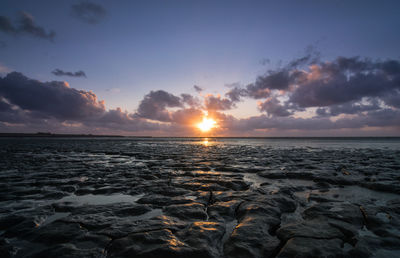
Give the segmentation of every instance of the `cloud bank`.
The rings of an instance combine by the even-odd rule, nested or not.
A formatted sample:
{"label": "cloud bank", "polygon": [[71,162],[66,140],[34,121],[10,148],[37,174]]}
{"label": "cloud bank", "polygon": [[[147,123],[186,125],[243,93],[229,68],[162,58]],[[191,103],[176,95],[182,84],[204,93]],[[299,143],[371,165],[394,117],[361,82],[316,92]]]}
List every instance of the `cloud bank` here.
{"label": "cloud bank", "polygon": [[[17,72],[13,72],[0,79],[0,130],[4,131],[40,128],[47,131],[64,132],[119,133],[129,135],[180,136],[201,136],[200,132],[195,129],[194,125],[201,120],[205,113],[217,120],[219,127],[212,132],[213,136],[279,136],[294,135],[298,136],[323,135],[400,135],[400,62],[396,60],[374,60],[356,57],[339,57],[330,61],[321,61],[310,54],[257,77],[254,82],[243,86],[235,84],[223,95],[207,94],[204,89],[194,86],[197,96],[186,93],[176,95],[163,90],[152,90],[139,102],[137,110],[129,112],[119,108],[107,110],[104,101],[100,101],[93,92],[74,89],[65,82],[56,81],[44,82],[33,80]],[[239,119],[231,114],[241,103],[250,99],[256,100],[259,113],[251,117]],[[60,71],[60,75],[79,76],[74,73]]]}

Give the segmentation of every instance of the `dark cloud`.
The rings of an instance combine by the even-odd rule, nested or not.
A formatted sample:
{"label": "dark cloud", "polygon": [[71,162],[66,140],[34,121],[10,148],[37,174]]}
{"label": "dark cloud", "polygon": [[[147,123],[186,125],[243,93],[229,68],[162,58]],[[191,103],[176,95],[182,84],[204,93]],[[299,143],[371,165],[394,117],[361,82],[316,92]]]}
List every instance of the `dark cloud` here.
{"label": "dark cloud", "polygon": [[0,112],[7,112],[12,110],[12,108],[10,104],[6,102],[8,101],[4,100],[6,99],[0,98]]}
{"label": "dark cloud", "polygon": [[384,109],[382,110],[372,111],[365,114],[361,114],[353,118],[341,118],[333,121],[326,117],[303,118],[285,117],[269,117],[264,115],[242,119],[231,119],[227,126],[233,131],[240,132],[251,132],[257,130],[266,130],[270,129],[285,130],[300,130],[307,131],[349,129],[359,129],[367,127],[400,127],[400,110]]}
{"label": "dark cloud", "polygon": [[19,73],[13,72],[0,79],[0,95],[12,104],[24,110],[28,110],[31,112],[36,112],[42,116],[47,117],[54,117],[60,119],[81,119],[97,115],[105,111],[104,103],[97,100],[95,93],[70,88],[67,83],[58,81],[46,82],[42,82],[30,79]]}
{"label": "dark cloud", "polygon": [[193,86],[196,92],[201,93],[203,90],[204,89],[199,86],[195,85]]}
{"label": "dark cloud", "polygon": [[247,92],[249,96],[256,99],[265,98],[270,96],[271,90],[277,89],[278,90],[287,90],[290,85],[291,81],[290,75],[288,70],[281,70],[279,71],[270,71],[264,76],[259,76],[254,83],[247,86]]}
{"label": "dark cloud", "polygon": [[[358,57],[340,57],[330,62],[322,62],[317,58],[310,54],[302,58],[299,58],[276,70],[269,70],[265,75],[257,77],[256,81],[250,84],[245,88],[247,96],[256,99],[269,98],[273,91],[280,91],[287,94],[290,97],[289,102],[293,107],[303,108],[314,107],[322,107],[341,104],[353,101],[358,101],[365,97],[379,97],[390,94],[395,90],[400,88],[400,64],[399,60],[374,61],[370,59],[362,59]],[[298,68],[307,65],[309,66],[303,69]]]}
{"label": "dark cloud", "polygon": [[377,110],[381,109],[381,107],[377,99],[371,99],[368,104],[365,104],[357,102],[351,102],[339,105],[334,105],[329,107],[319,108],[316,110],[316,114],[320,116],[336,116],[342,114],[358,114],[362,112],[369,111]]}
{"label": "dark cloud", "polygon": [[260,111],[265,112],[267,112],[269,116],[276,116],[283,117],[291,115],[292,113],[288,111],[288,108],[282,105],[281,104],[279,100],[274,97],[270,97],[272,98],[269,98],[263,102],[259,104],[259,107]]}
{"label": "dark cloud", "polygon": [[240,88],[237,84],[234,84],[232,89],[229,90],[225,95],[226,97],[224,98],[218,95],[217,96],[210,94],[206,95],[204,98],[204,103],[205,109],[209,111],[228,110],[232,109],[236,107],[236,103],[240,101],[242,96],[246,96],[246,92],[245,90]]}
{"label": "dark cloud", "polygon": [[383,62],[377,61],[375,62],[368,59],[359,59],[358,57],[348,58],[340,57],[332,62],[327,62],[312,66],[306,75],[302,74],[302,79],[298,84],[295,90],[291,93],[289,101],[301,107],[321,107],[341,104],[352,101],[358,101],[365,97],[379,97],[390,94],[396,90],[400,89],[400,76],[399,61],[391,60]]}
{"label": "dark cloud", "polygon": [[[150,132],[160,135],[189,135],[190,129],[197,120],[202,117],[203,112],[197,106],[196,98],[188,94],[183,94],[179,97],[164,91],[152,91],[143,98],[137,113],[130,113],[119,108],[106,110],[103,101],[98,101],[96,95],[92,92],[85,91],[72,88],[65,82],[56,81],[48,82],[42,82],[30,79],[20,73],[13,72],[0,79],[0,130],[8,131],[14,128],[24,131],[33,130],[59,132],[75,132],[80,133],[84,132],[91,133],[119,133],[123,134],[136,133],[146,135]],[[171,107],[175,110],[167,110]]]}
{"label": "dark cloud", "polygon": [[90,120],[85,121],[85,125],[89,127],[93,127],[106,128],[111,129],[115,131],[127,132],[131,131],[135,132],[136,131],[148,131],[167,130],[167,127],[157,123],[151,123],[145,120],[138,117],[133,114],[126,111],[122,111],[119,107],[115,109],[112,109],[105,112],[100,116]]}
{"label": "dark cloud", "polygon": [[12,34],[16,34],[17,30],[12,23],[9,18],[4,16],[0,16],[0,30],[6,33]]}
{"label": "dark cloud", "polygon": [[308,64],[312,64],[316,63],[319,59],[319,55],[315,53],[311,49],[306,51],[308,54],[303,57],[298,58],[293,60],[283,67],[272,70],[268,70],[266,74],[262,76],[258,76],[255,82],[250,84],[246,87],[247,95],[252,98],[259,99],[266,98],[270,96],[272,90],[288,90],[294,84],[299,82],[304,74],[302,71],[298,70],[298,68]]}
{"label": "dark cloud", "polygon": [[42,27],[36,25],[34,19],[32,15],[26,12],[20,12],[18,21],[16,25],[13,25],[9,18],[4,16],[0,16],[0,30],[8,34],[13,35],[26,34],[31,36],[49,40],[53,41],[56,34],[53,30],[48,32]]}
{"label": "dark cloud", "polygon": [[205,106],[206,110],[210,111],[223,110],[229,110],[235,107],[235,102],[228,98],[222,98],[219,96],[215,96],[210,94],[205,97]]}
{"label": "dark cloud", "polygon": [[[393,108],[399,108],[400,93],[400,62],[396,60],[373,60],[366,58],[362,59],[358,57],[339,57],[332,61],[322,62],[319,58],[319,54],[311,53],[304,57],[293,60],[285,66],[273,70],[269,70],[265,75],[257,77],[256,81],[242,89],[238,88],[227,93],[231,99],[237,101],[242,97],[248,97],[256,99],[267,99],[259,105],[260,111],[266,112],[271,116],[288,116],[297,111],[304,111],[308,108],[317,107],[316,114],[320,116],[336,116],[340,114],[357,114],[362,112],[382,109],[382,103]],[[276,95],[286,98],[285,103],[278,103]],[[362,100],[368,100],[369,104],[365,104]]]}
{"label": "dark cloud", "polygon": [[262,59],[258,62],[262,65],[266,65],[270,63],[271,61],[271,60],[267,58],[264,58]]}
{"label": "dark cloud", "polygon": [[53,40],[55,36],[55,32],[53,31],[46,32],[45,29],[39,26],[35,25],[33,16],[25,12],[21,12],[21,18],[19,22],[20,24],[19,29],[20,31],[31,35],[40,38],[47,39],[52,41]]}
{"label": "dark cloud", "polygon": [[170,120],[173,121],[175,123],[184,125],[188,125],[190,126],[194,124],[195,122],[196,121],[203,116],[203,112],[199,109],[195,108],[188,108],[184,109],[181,109],[176,111],[171,114],[172,119]]}
{"label": "dark cloud", "polygon": [[137,112],[137,116],[144,118],[166,122],[172,121],[171,115],[167,108],[182,107],[184,106],[180,98],[172,94],[162,90],[152,91],[144,97],[144,99],[140,103]]}
{"label": "dark cloud", "polygon": [[131,116],[144,119],[149,119],[158,122],[168,122],[170,126],[164,128],[165,131],[175,135],[179,132],[190,135],[191,131],[189,130],[203,115],[202,107],[198,99],[189,94],[181,94],[179,97],[162,90],[152,91],[143,98],[136,113]]}
{"label": "dark cloud", "polygon": [[396,90],[392,92],[389,94],[384,95],[381,99],[385,102],[384,103],[387,105],[394,108],[400,108],[400,90]]}
{"label": "dark cloud", "polygon": [[233,102],[238,102],[242,99],[240,98],[243,97],[247,95],[247,94],[245,90],[240,88],[239,86],[235,86],[235,87],[228,91],[225,95],[226,96]]}
{"label": "dark cloud", "polygon": [[57,76],[62,76],[79,77],[86,77],[86,76],[85,72],[80,70],[81,71],[73,72],[67,72],[60,69],[56,69],[52,71],[52,75],[53,74]]}
{"label": "dark cloud", "polygon": [[100,22],[106,17],[107,13],[106,9],[102,6],[98,4],[86,1],[84,2],[80,2],[79,4],[75,4],[71,6],[71,14],[72,16],[77,18],[84,22],[91,24],[96,24]]}
{"label": "dark cloud", "polygon": [[325,116],[329,116],[329,112],[327,108],[320,108],[316,109],[316,112],[315,112],[317,116],[321,116],[321,117]]}
{"label": "dark cloud", "polygon": [[200,101],[199,99],[189,94],[181,94],[180,97],[181,95],[182,102],[190,106],[191,107],[199,107],[201,106]]}
{"label": "dark cloud", "polygon": [[[91,92],[70,88],[68,84],[64,82],[55,81],[49,82],[42,82],[30,79],[19,73],[13,72],[0,79],[0,129],[3,131],[8,131],[16,126],[20,130],[28,132],[32,132],[32,130],[40,131],[90,133],[136,132],[163,131],[168,131],[168,127],[158,123],[153,123],[139,117],[135,114],[122,111],[121,108],[106,110],[103,101],[98,101],[96,95]],[[102,130],[97,131],[98,127]]]}

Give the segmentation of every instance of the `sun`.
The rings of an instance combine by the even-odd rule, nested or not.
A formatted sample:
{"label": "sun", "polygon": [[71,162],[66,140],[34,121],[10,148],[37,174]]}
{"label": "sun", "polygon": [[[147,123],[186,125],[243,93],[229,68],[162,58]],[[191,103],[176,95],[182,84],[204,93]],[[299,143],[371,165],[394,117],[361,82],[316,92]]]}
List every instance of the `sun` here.
{"label": "sun", "polygon": [[207,132],[211,130],[212,128],[216,127],[216,121],[210,118],[204,117],[203,118],[202,122],[198,123],[196,126],[203,132]]}

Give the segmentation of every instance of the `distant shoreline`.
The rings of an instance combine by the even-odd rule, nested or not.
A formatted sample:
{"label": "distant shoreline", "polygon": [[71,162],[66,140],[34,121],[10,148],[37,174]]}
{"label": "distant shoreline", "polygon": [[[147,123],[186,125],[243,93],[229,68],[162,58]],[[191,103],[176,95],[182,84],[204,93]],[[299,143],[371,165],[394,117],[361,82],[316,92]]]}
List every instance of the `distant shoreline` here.
{"label": "distant shoreline", "polygon": [[378,139],[389,139],[400,138],[400,136],[303,136],[281,136],[251,137],[231,136],[233,137],[203,136],[135,136],[113,135],[107,135],[85,134],[68,134],[46,133],[39,132],[37,133],[0,133],[0,138],[12,137],[17,138],[129,138],[147,138],[158,139],[162,138],[179,139],[201,138],[202,139],[206,138],[213,139],[336,139],[334,140],[343,139],[369,139],[373,138]]}
{"label": "distant shoreline", "polygon": [[81,137],[88,138],[92,137],[94,138],[103,137],[101,138],[108,137],[122,138],[125,136],[117,135],[103,135],[83,134],[62,134],[44,133],[0,133],[0,137],[15,137],[19,138],[30,137],[49,138],[47,137],[62,138],[68,138]]}

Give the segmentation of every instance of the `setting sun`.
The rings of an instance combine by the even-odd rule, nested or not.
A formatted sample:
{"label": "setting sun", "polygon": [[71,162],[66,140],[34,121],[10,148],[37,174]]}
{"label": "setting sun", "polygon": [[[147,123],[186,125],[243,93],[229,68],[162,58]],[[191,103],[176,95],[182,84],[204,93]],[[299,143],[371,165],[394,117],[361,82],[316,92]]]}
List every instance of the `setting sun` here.
{"label": "setting sun", "polygon": [[198,123],[197,126],[202,132],[207,132],[211,130],[212,128],[216,127],[216,121],[210,118],[204,117],[203,118],[202,122]]}

